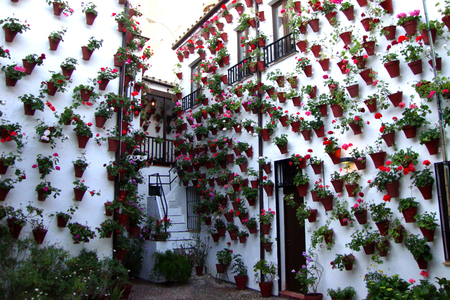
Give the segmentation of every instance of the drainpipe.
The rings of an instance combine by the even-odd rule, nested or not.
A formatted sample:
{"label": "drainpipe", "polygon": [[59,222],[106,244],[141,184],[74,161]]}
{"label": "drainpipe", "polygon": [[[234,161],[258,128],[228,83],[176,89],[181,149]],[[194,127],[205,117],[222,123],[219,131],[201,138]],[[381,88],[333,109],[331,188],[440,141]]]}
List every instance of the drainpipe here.
{"label": "drainpipe", "polygon": [[[125,63],[121,68],[119,79],[119,88],[118,95],[123,96],[125,88],[124,84],[125,80],[125,71],[126,65],[125,67]],[[122,133],[121,126],[123,117],[121,109],[117,113],[116,125],[117,125],[119,134],[119,138],[121,141]],[[119,188],[119,184],[120,176],[116,176],[114,184],[114,198],[118,196]],[[118,165],[121,157],[121,148],[122,146],[120,141],[119,146],[115,156],[116,162]],[[114,250],[117,246],[117,235],[114,231],[113,238],[113,257],[115,257],[115,252]],[[126,32],[124,32],[122,38],[122,47],[126,48]],[[127,13],[130,9],[128,0],[125,7]],[[116,211],[113,216],[114,220],[118,221],[118,215]]]}
{"label": "drainpipe", "polygon": [[[259,157],[263,157],[264,153],[263,148],[263,143],[262,136],[260,133],[258,136],[258,155]],[[260,184],[259,189],[259,204],[260,210],[265,208],[264,207],[264,203],[263,188]],[[260,259],[265,259],[265,251],[262,246],[262,244],[260,241],[260,248],[259,246],[260,254]],[[262,127],[262,114],[260,109],[258,112],[258,127]],[[261,165],[259,165],[259,182],[262,182],[263,172]],[[258,68],[257,70],[257,79],[260,83],[261,81],[261,72]],[[259,32],[260,21],[258,20],[256,28],[256,33],[258,36]],[[257,3],[255,3],[256,8],[255,9],[256,13],[258,12],[259,7]],[[262,95],[258,93],[259,98],[260,102],[262,99]],[[260,277],[261,278],[265,280],[264,276],[261,272]]]}
{"label": "drainpipe", "polygon": [[[437,105],[439,125],[440,135],[441,151],[443,155],[443,162],[447,161],[446,142],[446,137],[443,124],[442,101],[442,94],[437,92]],[[438,86],[440,85],[440,78],[437,73],[436,62],[436,58],[434,46],[431,31],[428,28],[428,34],[429,39],[430,43],[431,55],[433,68],[433,72],[435,80]],[[449,184],[450,178],[449,180],[448,172],[444,172],[445,194],[446,192],[447,203],[450,199],[450,193]],[[422,0],[423,5],[425,14],[425,18],[427,26],[429,28],[429,24],[428,12],[427,9],[426,0]]]}

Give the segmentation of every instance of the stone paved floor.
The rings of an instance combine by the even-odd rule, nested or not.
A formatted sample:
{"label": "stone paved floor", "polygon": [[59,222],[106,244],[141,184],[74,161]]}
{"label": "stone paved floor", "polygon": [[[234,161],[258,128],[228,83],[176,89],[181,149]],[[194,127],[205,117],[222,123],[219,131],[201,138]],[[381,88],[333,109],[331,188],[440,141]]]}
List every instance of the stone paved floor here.
{"label": "stone paved floor", "polygon": [[130,299],[135,300],[148,300],[152,299],[167,300],[181,300],[226,299],[281,299],[276,297],[266,298],[262,298],[260,292],[258,291],[248,289],[241,291],[237,290],[235,285],[230,283],[221,281],[217,282],[214,277],[206,274],[204,276],[200,277],[193,275],[187,284],[178,284],[169,286],[162,284],[153,283],[139,279],[134,279],[132,291]]}

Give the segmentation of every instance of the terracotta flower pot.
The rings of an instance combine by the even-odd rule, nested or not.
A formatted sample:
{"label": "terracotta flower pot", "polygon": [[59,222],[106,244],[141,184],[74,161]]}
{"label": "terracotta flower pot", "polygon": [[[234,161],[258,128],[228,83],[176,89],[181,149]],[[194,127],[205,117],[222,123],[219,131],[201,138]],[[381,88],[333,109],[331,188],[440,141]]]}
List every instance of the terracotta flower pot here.
{"label": "terracotta flower pot", "polygon": [[319,19],[311,19],[313,20],[309,20],[308,23],[313,31],[314,32],[318,32],[320,28],[319,23]]}
{"label": "terracotta flower pot", "polygon": [[342,179],[338,179],[336,180],[331,180],[331,182],[333,186],[336,193],[340,193],[342,192],[344,183]]}
{"label": "terracotta flower pot", "polygon": [[326,197],[320,198],[319,199],[319,200],[322,204],[324,207],[325,211],[330,211],[334,208],[333,207],[334,196],[331,195]]}
{"label": "terracotta flower pot", "polygon": [[396,39],[396,25],[392,25],[383,28],[384,34],[387,40],[392,40]]}
{"label": "terracotta flower pot", "polygon": [[375,249],[375,243],[373,242],[369,243],[367,245],[363,246],[364,251],[366,255],[370,255],[374,253]]}
{"label": "terracotta flower pot", "polygon": [[14,31],[9,28],[5,26],[3,27],[5,34],[5,41],[8,42],[13,42],[14,39],[18,32],[19,31]]}
{"label": "terracotta flower pot", "polygon": [[330,59],[328,58],[323,59],[319,60],[319,64],[321,65],[323,71],[329,71],[329,63]]}
{"label": "terracotta flower pot", "polygon": [[306,52],[307,50],[307,42],[305,39],[304,41],[300,41],[296,44],[300,51],[302,52]]}
{"label": "terracotta flower pot", "polygon": [[391,61],[384,64],[384,66],[388,72],[391,78],[394,78],[399,76],[400,74],[400,64],[399,60],[393,60],[395,61]]}
{"label": "terracotta flower pot", "polygon": [[415,137],[417,132],[417,128],[416,126],[406,125],[402,127],[402,129],[405,134],[406,138],[413,138]]}
{"label": "terracotta flower pot", "polygon": [[440,139],[438,138],[436,139],[434,139],[429,142],[425,143],[425,146],[427,147],[427,151],[428,149],[430,155],[433,155],[438,154],[439,146]]}
{"label": "terracotta flower pot", "polygon": [[273,192],[274,186],[272,185],[263,185],[263,187],[265,191],[267,196],[273,196]]}
{"label": "terracotta flower pot", "polygon": [[410,207],[401,211],[405,219],[406,224],[407,223],[411,223],[415,222],[414,216],[417,214],[417,207]]}
{"label": "terracotta flower pot", "polygon": [[273,287],[273,282],[260,282],[259,285],[262,297],[265,298],[267,298],[271,296]]}
{"label": "terracotta flower pot", "polygon": [[307,184],[304,184],[296,186],[298,193],[300,197],[305,197],[307,195],[309,183],[305,183]]}
{"label": "terracotta flower pot", "polygon": [[389,221],[383,221],[381,222],[376,222],[376,226],[377,226],[381,235],[383,235],[383,236],[388,234],[389,225],[390,225]]}
{"label": "terracotta flower pot", "polygon": [[97,15],[91,12],[87,12],[85,13],[86,17],[86,24],[89,25],[93,25],[94,22],[96,17],[97,17]]}
{"label": "terracotta flower pot", "polygon": [[368,215],[367,211],[362,212],[364,213],[355,213],[354,215],[358,222],[358,223],[362,225],[367,224],[367,215]]}
{"label": "terracotta flower pot", "polygon": [[366,158],[364,157],[361,159],[356,159],[354,160],[355,166],[356,166],[358,170],[362,170],[366,169]]}
{"label": "terracotta flower pot", "polygon": [[421,193],[423,197],[426,200],[428,200],[432,199],[432,188],[433,184],[425,186],[417,187]]}
{"label": "terracotta flower pot", "polygon": [[386,156],[386,152],[382,151],[379,152],[371,154],[369,154],[373,161],[375,167],[377,170],[380,166],[384,165],[384,161]]}
{"label": "terracotta flower pot", "polygon": [[343,10],[342,11],[349,21],[355,20],[354,19],[354,7],[352,6],[347,9]]}
{"label": "terracotta flower pot", "polygon": [[404,92],[401,91],[388,95],[388,97],[392,103],[394,107],[398,107],[398,106],[402,101],[403,93]]}
{"label": "terracotta flower pot", "polygon": [[406,34],[411,36],[416,34],[417,28],[417,21],[415,20],[411,20],[413,21],[409,21],[403,24],[402,27],[405,29],[406,33]]}
{"label": "terracotta flower pot", "polygon": [[311,209],[310,212],[310,216],[308,217],[308,221],[312,223],[312,222],[316,222],[317,218],[317,216],[318,210],[316,209]]}
{"label": "terracotta flower pot", "polygon": [[344,32],[339,35],[340,39],[341,38],[345,45],[348,45],[352,43],[352,31],[347,31],[349,32]]}
{"label": "terracotta flower pot", "polygon": [[92,55],[93,51],[94,50],[91,50],[85,46],[80,47],[82,48],[82,59],[88,61],[89,61]]}
{"label": "terracotta flower pot", "polygon": [[349,197],[356,197],[358,196],[357,191],[357,190],[359,186],[358,184],[352,184],[354,185],[349,184],[345,184],[346,190],[348,194]]}
{"label": "terracotta flower pot", "polygon": [[267,224],[260,224],[261,232],[262,230],[263,234],[270,234],[271,224],[271,223]]}
{"label": "terracotta flower pot", "polygon": [[235,282],[236,282],[236,286],[238,290],[244,290],[246,289],[246,285],[248,280],[248,276],[246,275],[242,276],[234,276]]}
{"label": "terracotta flower pot", "polygon": [[313,167],[314,174],[318,175],[321,174],[322,170],[323,162],[319,163],[321,164],[311,164],[312,169]]}
{"label": "terracotta flower pot", "polygon": [[77,188],[73,188],[75,197],[73,198],[77,201],[82,201],[82,199],[86,191],[87,190],[81,190]]}
{"label": "terracotta flower pot", "polygon": [[225,273],[226,271],[227,265],[221,264],[216,264],[216,269],[217,273]]}
{"label": "terracotta flower pot", "polygon": [[88,141],[89,141],[90,137],[77,135],[78,143],[78,147],[81,148],[85,148]]}
{"label": "terracotta flower pot", "polygon": [[408,65],[413,73],[414,75],[421,74],[423,71],[422,65],[422,61],[421,59],[416,61],[408,63]]}
{"label": "terracotta flower pot", "polygon": [[42,244],[48,231],[47,229],[34,229],[32,230],[34,238],[37,244]]}
{"label": "terracotta flower pot", "polygon": [[421,231],[424,237],[428,239],[428,242],[433,242],[434,240],[434,234],[435,230],[429,230],[423,227],[419,227],[419,228]]}
{"label": "terracotta flower pot", "polygon": [[314,45],[312,46],[311,47],[311,51],[312,51],[314,56],[316,57],[320,57],[321,47],[321,45]]}
{"label": "terracotta flower pot", "polygon": [[388,194],[391,198],[398,197],[399,195],[399,187],[400,181],[394,181],[396,182],[386,183],[385,186],[386,190]]}

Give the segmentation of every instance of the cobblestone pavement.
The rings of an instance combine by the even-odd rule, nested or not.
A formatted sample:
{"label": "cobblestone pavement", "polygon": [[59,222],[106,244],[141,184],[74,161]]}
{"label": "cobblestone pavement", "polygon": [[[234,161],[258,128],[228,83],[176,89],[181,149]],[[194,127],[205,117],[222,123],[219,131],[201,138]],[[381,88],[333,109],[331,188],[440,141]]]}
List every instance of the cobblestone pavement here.
{"label": "cobblestone pavement", "polygon": [[187,284],[179,284],[169,285],[152,283],[141,279],[134,279],[132,291],[130,299],[135,300],[148,300],[152,299],[167,300],[179,300],[222,299],[281,299],[276,297],[266,298],[262,298],[259,291],[248,289],[241,291],[237,290],[235,285],[224,281],[217,282],[214,277],[207,274],[200,277],[193,275]]}

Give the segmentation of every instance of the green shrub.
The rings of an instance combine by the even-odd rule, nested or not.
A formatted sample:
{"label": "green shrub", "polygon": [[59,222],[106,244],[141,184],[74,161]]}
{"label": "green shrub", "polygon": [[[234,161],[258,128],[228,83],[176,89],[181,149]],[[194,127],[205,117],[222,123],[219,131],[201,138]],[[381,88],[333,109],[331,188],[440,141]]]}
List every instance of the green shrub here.
{"label": "green shrub", "polygon": [[157,276],[163,276],[167,282],[187,282],[191,275],[192,266],[189,259],[185,256],[180,253],[169,250],[165,252],[155,252],[155,264],[153,270]]}

